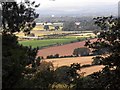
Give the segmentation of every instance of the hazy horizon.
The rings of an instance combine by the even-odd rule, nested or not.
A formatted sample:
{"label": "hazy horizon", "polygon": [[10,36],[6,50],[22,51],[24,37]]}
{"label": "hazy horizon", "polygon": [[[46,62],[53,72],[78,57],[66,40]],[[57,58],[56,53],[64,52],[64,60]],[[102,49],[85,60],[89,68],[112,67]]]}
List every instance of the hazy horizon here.
{"label": "hazy horizon", "polygon": [[[54,16],[52,17],[57,16],[102,16],[113,15],[117,16],[118,14],[118,1],[120,0],[101,0],[97,1],[93,0],[34,0],[37,2],[35,3],[40,3],[40,7],[36,10],[40,15],[41,16]],[[20,1],[22,0],[18,0],[16,1]],[[31,1],[33,0],[29,0]]]}

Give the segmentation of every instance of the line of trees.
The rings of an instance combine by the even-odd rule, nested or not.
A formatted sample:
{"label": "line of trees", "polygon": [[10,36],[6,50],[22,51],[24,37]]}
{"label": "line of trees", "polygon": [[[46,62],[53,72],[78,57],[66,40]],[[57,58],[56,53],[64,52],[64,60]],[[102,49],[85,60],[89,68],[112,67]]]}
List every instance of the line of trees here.
{"label": "line of trees", "polygon": [[86,20],[80,21],[80,23],[78,26],[75,21],[65,21],[63,24],[63,31],[74,31],[87,30],[94,30],[92,31],[97,30],[101,29],[96,25],[95,25],[93,20],[90,20],[86,21],[88,20]]}

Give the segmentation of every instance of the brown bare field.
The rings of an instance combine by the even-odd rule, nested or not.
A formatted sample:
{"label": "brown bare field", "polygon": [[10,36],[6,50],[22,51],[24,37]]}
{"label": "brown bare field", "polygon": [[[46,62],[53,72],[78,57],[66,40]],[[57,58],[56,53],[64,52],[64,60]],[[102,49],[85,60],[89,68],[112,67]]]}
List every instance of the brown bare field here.
{"label": "brown bare field", "polygon": [[63,58],[49,59],[45,59],[45,61],[50,62],[52,62],[55,68],[56,67],[65,66],[69,66],[74,63],[80,63],[82,65],[87,64],[91,64],[92,60],[92,57],[94,56],[87,56],[85,57],[75,57],[67,58]]}
{"label": "brown bare field", "polygon": [[[70,58],[65,58],[51,59],[46,59],[43,61],[52,62],[55,68],[55,69],[62,66],[69,66],[74,63],[80,63],[81,65],[90,64],[92,64],[90,63],[94,60],[92,60],[93,56],[88,56],[84,57],[76,57],[72,58],[74,57]],[[97,66],[99,65],[95,66],[93,66],[84,68],[83,67],[79,73],[85,72],[84,75],[85,76],[92,74],[94,72],[96,72],[102,69],[104,67],[101,65]]]}
{"label": "brown bare field", "polygon": [[84,75],[85,76],[89,75],[95,72],[97,72],[101,70],[103,69],[101,68],[105,67],[101,65],[97,66],[99,65],[95,66],[84,68],[81,69],[80,73],[85,72]]}
{"label": "brown bare field", "polygon": [[[45,59],[48,55],[52,55],[59,54],[61,56],[65,56],[72,55],[74,50],[74,49],[82,47],[84,47],[85,43],[85,41],[80,41],[82,42],[78,42],[64,45],[59,46],[55,46],[46,48],[39,50],[38,51],[37,56],[43,56]],[[91,42],[97,41],[96,40],[96,39],[92,39]]]}

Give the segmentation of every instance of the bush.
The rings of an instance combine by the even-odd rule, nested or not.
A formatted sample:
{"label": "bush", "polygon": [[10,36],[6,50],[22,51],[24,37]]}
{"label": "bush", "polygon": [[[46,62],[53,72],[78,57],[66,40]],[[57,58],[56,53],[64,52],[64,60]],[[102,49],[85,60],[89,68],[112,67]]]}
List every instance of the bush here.
{"label": "bush", "polygon": [[93,60],[92,65],[101,65],[102,61],[102,57],[98,56],[92,58]]}
{"label": "bush", "polygon": [[50,59],[55,57],[53,55],[49,55],[48,57],[47,55],[47,59]]}
{"label": "bush", "polygon": [[84,64],[86,65],[82,65],[81,68],[89,67],[93,65],[90,64]]}
{"label": "bush", "polygon": [[80,77],[80,74],[78,74],[77,70],[80,70],[80,64],[76,63],[74,63],[69,66],[63,66],[56,69],[54,73],[56,82],[59,83],[64,83],[68,85],[69,85],[74,82],[74,81]]}
{"label": "bush", "polygon": [[55,54],[54,57],[55,58],[59,58],[59,54]]}
{"label": "bush", "polygon": [[72,57],[76,57],[72,55],[67,55],[69,56],[61,56],[58,58],[65,58]]}
{"label": "bush", "polygon": [[35,37],[35,34],[33,33],[31,33],[27,36],[34,37]]}
{"label": "bush", "polygon": [[90,49],[88,48],[78,48],[73,51],[73,55],[78,56],[88,56],[90,52]]}
{"label": "bush", "polygon": [[54,74],[53,76],[54,69],[53,64],[51,62],[47,62],[43,61],[39,64],[41,65],[34,69],[33,71],[33,68],[26,68],[28,69],[27,72],[29,72],[24,74],[24,78],[22,79],[21,80],[17,86],[16,88],[38,88],[43,90],[46,89],[44,90],[48,90],[52,87],[51,86],[54,82]]}
{"label": "bush", "polygon": [[107,47],[103,48],[100,48],[102,49],[92,51],[93,53],[93,55],[98,55],[107,54],[109,52],[109,48]]}
{"label": "bush", "polygon": [[81,90],[87,88],[102,88],[100,84],[99,86],[99,82],[98,84],[95,79],[94,80],[91,76],[88,76],[81,78],[77,80],[75,85],[74,88],[76,90]]}
{"label": "bush", "polygon": [[47,56],[47,59],[58,58],[59,58],[59,54],[54,54],[56,55],[51,55]]}

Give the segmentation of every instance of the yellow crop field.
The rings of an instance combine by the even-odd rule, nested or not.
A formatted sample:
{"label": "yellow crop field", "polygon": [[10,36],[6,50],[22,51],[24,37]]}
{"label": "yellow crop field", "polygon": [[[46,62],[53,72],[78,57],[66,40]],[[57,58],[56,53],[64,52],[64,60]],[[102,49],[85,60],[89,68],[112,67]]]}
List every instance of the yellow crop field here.
{"label": "yellow crop field", "polygon": [[32,29],[35,30],[44,30],[44,26],[42,25],[38,25],[40,26],[36,26],[35,28]]}

